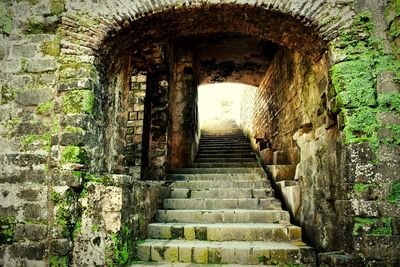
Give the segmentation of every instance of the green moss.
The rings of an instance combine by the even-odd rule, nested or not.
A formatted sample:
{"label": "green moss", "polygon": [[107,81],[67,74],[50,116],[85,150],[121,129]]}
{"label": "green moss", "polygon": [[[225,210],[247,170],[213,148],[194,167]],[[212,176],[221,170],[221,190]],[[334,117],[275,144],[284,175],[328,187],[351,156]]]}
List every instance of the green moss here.
{"label": "green moss", "polygon": [[107,265],[110,266],[125,266],[130,263],[131,258],[130,254],[131,246],[132,232],[129,226],[124,225],[118,234],[111,234],[112,245],[106,248],[106,256],[108,256],[108,260]]}
{"label": "green moss", "polygon": [[54,101],[50,101],[43,103],[39,104],[37,110],[37,114],[45,116],[49,116],[54,109],[55,103],[54,105]]}
{"label": "green moss", "polygon": [[357,193],[362,193],[368,189],[368,188],[372,188],[376,187],[376,184],[369,183],[363,184],[365,183],[355,183],[353,186],[353,190]]}
{"label": "green moss", "polygon": [[400,182],[398,181],[393,181],[391,185],[391,192],[389,196],[388,195],[388,200],[391,202],[399,202],[400,200]]}
{"label": "green moss", "polygon": [[41,22],[31,19],[29,21],[28,19],[26,33],[31,34],[37,34],[44,33],[44,26]]}
{"label": "green moss", "polygon": [[360,108],[348,110],[344,110],[345,126],[344,130],[345,136],[345,140],[347,144],[356,143],[366,142],[366,141],[370,143],[372,147],[376,149],[378,145],[378,138],[377,131],[380,126],[376,116],[377,114],[377,110],[369,107],[360,107]]}
{"label": "green moss", "polygon": [[76,127],[68,125],[68,127],[67,125],[64,129],[65,132],[74,133],[82,133],[85,131],[82,128],[78,127]]}
{"label": "green moss", "polygon": [[101,176],[97,175],[93,175],[94,174],[90,175],[86,175],[86,178],[84,178],[88,181],[100,184],[105,184],[105,185],[109,184],[110,180],[110,177],[109,177],[105,175]]}
{"label": "green moss", "polygon": [[55,134],[59,133],[59,120],[56,116],[53,120],[52,131],[53,134]]}
{"label": "green moss", "polygon": [[372,59],[368,57],[364,57],[359,59],[340,63],[332,67],[332,82],[338,97],[338,103],[341,107],[348,108],[354,108],[362,106],[372,106],[376,105],[373,74],[371,70],[373,63]]}
{"label": "green moss", "polygon": [[70,163],[83,163],[84,161],[84,152],[82,148],[77,146],[68,146],[63,148],[61,156],[61,161],[63,164]]}
{"label": "green moss", "polygon": [[50,9],[51,13],[55,14],[57,15],[63,13],[65,9],[65,1],[63,0],[50,0]]}
{"label": "green moss", "polygon": [[363,227],[367,227],[367,230],[366,235],[369,236],[376,236],[376,235],[380,236],[384,235],[385,236],[392,235],[392,229],[391,225],[392,223],[392,219],[388,217],[380,218],[371,218],[355,217],[354,222],[355,220],[355,223],[353,229],[353,235],[357,236],[359,234],[359,230],[363,228]]}
{"label": "green moss", "polygon": [[11,101],[15,100],[16,90],[12,88],[7,85],[3,85],[1,88],[0,94],[1,96],[0,103],[2,104],[6,104]]}
{"label": "green moss", "polygon": [[13,23],[12,16],[7,8],[7,6],[4,2],[0,2],[0,33],[5,33],[3,34],[9,35],[11,32],[13,27]]}
{"label": "green moss", "polygon": [[63,109],[64,113],[68,114],[87,113],[91,114],[93,110],[94,100],[94,96],[92,92],[88,90],[75,90],[77,91],[72,91],[68,93],[66,93],[63,99]]}
{"label": "green moss", "polygon": [[28,135],[23,137],[21,141],[22,149],[25,150],[32,148],[34,146],[40,146],[45,148],[48,149],[50,145],[51,137],[51,133],[46,133],[48,134],[38,135]]}
{"label": "green moss", "polygon": [[70,260],[68,256],[50,256],[49,259],[49,266],[52,267],[68,267],[70,264]]}
{"label": "green moss", "polygon": [[13,242],[14,234],[14,230],[16,222],[16,220],[14,217],[8,216],[0,216],[0,245],[3,244],[10,244]]}
{"label": "green moss", "polygon": [[61,50],[61,46],[60,41],[61,43],[61,38],[62,37],[58,36],[52,40],[46,41],[42,43],[41,48],[42,53],[46,55],[55,56],[59,56]]}
{"label": "green moss", "polygon": [[77,220],[73,228],[73,234],[72,232],[73,238],[73,240],[76,240],[80,232],[82,224],[81,225],[82,221],[80,217],[79,220]]}

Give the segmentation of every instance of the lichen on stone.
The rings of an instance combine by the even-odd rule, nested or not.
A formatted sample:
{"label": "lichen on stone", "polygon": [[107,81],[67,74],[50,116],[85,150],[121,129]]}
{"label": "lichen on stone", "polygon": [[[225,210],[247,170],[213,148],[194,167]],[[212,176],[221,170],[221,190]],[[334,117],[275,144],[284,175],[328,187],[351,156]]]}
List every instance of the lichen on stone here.
{"label": "lichen on stone", "polygon": [[7,3],[1,2],[0,3],[0,33],[4,33],[4,34],[8,35],[12,32],[13,26],[13,16],[9,13],[11,13],[6,4]]}
{"label": "lichen on stone", "polygon": [[53,56],[59,56],[61,50],[61,46],[60,41],[61,43],[61,37],[57,35],[53,40],[44,41],[41,46],[41,50],[43,54]]}

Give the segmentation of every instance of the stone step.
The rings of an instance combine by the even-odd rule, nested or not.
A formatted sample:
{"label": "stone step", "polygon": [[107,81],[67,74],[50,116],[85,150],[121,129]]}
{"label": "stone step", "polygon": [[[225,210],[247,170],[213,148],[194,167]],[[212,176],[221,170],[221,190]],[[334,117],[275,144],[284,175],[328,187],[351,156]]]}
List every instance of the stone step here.
{"label": "stone step", "polygon": [[250,147],[250,142],[246,141],[233,140],[231,141],[225,140],[227,141],[204,141],[200,140],[199,145],[199,147],[206,146],[245,146]]}
{"label": "stone step", "polygon": [[[171,262],[149,262],[139,261],[135,261],[129,266],[132,267],[149,267],[147,266],[156,267],[254,267],[254,265],[231,264],[201,264],[191,263]],[[267,265],[263,264],[263,267],[276,267],[276,265]],[[309,267],[306,265],[302,265],[302,267]]]}
{"label": "stone step", "polygon": [[301,241],[301,228],[297,226],[280,224],[262,223],[240,224],[241,223],[233,224],[229,223],[217,224],[200,224],[196,223],[192,224],[172,223],[154,223],[149,225],[149,238],[154,239],[174,239],[197,240],[220,241],[284,241],[288,242],[291,241],[296,242]]}
{"label": "stone step", "polygon": [[206,152],[215,153],[238,153],[236,154],[244,153],[253,152],[250,147],[218,147],[214,148],[206,147],[202,147],[196,152],[199,153],[208,153]]}
{"label": "stone step", "polygon": [[232,168],[254,167],[256,167],[260,166],[257,161],[252,161],[254,162],[210,162],[192,163],[191,166],[193,168],[223,168],[227,167]]}
{"label": "stone step", "polygon": [[222,188],[236,188],[240,189],[249,188],[256,188],[254,189],[262,188],[271,186],[269,180],[256,180],[258,181],[250,180],[235,180],[231,181],[227,180],[220,180],[218,181],[177,181],[173,182],[170,186],[172,188],[187,188],[192,190]]}
{"label": "stone step", "polygon": [[196,159],[195,158],[194,163],[202,163],[219,162],[232,162],[236,163],[243,162],[259,162],[254,158],[202,158],[200,159]]}
{"label": "stone step", "polygon": [[226,209],[224,210],[157,210],[155,218],[156,222],[170,222],[193,223],[283,223],[288,223],[290,219],[288,211],[278,210],[232,210]]}
{"label": "stone step", "polygon": [[260,179],[267,180],[267,178],[264,174],[256,173],[215,173],[213,174],[171,174],[167,175],[167,180],[178,181],[219,181],[224,180],[222,181],[247,180],[258,180]]}
{"label": "stone step", "polygon": [[212,150],[209,149],[205,150],[199,150],[197,154],[218,154],[254,154],[254,152],[250,149],[210,149]]}
{"label": "stone step", "polygon": [[269,187],[260,189],[242,188],[215,188],[203,190],[193,190],[185,188],[172,188],[170,198],[180,198],[184,199],[191,198],[199,199],[212,198],[218,199],[225,198],[262,198],[273,197],[274,195],[273,189]]}
{"label": "stone step", "polygon": [[234,135],[218,136],[206,135],[202,135],[200,138],[200,140],[232,140],[237,139],[249,141],[248,140],[244,135]]}
{"label": "stone step", "polygon": [[187,168],[171,169],[171,173],[174,174],[211,174],[216,173],[214,174],[221,173],[237,173],[235,174],[244,173],[255,173],[264,174],[264,172],[262,168],[258,167],[256,168]]}
{"label": "stone step", "polygon": [[199,144],[199,148],[202,147],[213,147],[217,148],[222,147],[241,147],[248,148],[250,147],[250,143],[248,142],[232,142],[232,144],[225,144],[227,143],[220,144],[213,142],[204,142],[200,141]]}
{"label": "stone step", "polygon": [[258,210],[256,209],[269,210],[281,210],[281,202],[274,198],[238,198],[216,199],[193,199],[165,198],[163,208],[166,209],[182,210],[186,209],[197,210],[211,209],[209,210],[224,209],[251,209]]}
{"label": "stone step", "polygon": [[145,261],[153,261],[160,262],[164,261],[171,262],[190,262],[206,264],[206,263],[239,264],[248,264],[252,265],[269,264],[275,264],[284,265],[288,264],[315,263],[316,258],[314,250],[310,247],[300,242],[283,242],[241,241],[223,241],[225,242],[211,241],[183,240],[167,240],[149,239],[138,246],[138,258]]}
{"label": "stone step", "polygon": [[196,158],[234,158],[242,157],[245,158],[255,158],[255,154],[253,153],[244,153],[240,154],[236,153],[225,153],[227,154],[219,153],[210,153],[206,154],[204,153],[200,153],[202,154],[197,154]]}
{"label": "stone step", "polygon": [[297,165],[267,165],[267,172],[269,176],[272,180],[276,182],[284,180],[293,180],[295,176],[296,168]]}

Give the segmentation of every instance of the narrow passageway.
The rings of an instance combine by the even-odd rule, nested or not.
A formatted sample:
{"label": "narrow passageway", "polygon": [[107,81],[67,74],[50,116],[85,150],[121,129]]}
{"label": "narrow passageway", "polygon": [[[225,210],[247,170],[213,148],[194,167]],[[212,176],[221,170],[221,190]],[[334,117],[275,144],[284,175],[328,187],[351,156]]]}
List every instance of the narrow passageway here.
{"label": "narrow passageway", "polygon": [[282,210],[280,201],[274,197],[274,192],[263,170],[259,164],[248,140],[234,120],[212,120],[203,126],[198,152],[191,167],[179,169],[174,169],[168,178],[172,181],[170,198],[164,199],[163,209],[157,211],[155,223],[149,225],[149,239],[139,245],[139,258],[145,261],[168,262],[256,265],[273,264],[315,264],[314,249],[301,242],[301,228],[290,224],[290,217],[287,211]]}

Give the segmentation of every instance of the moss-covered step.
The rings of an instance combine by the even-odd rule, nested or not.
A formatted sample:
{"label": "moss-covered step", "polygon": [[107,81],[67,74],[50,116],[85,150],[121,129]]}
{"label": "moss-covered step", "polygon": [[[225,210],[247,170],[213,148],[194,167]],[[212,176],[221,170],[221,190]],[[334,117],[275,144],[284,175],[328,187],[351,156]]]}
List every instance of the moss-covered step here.
{"label": "moss-covered step", "polygon": [[169,198],[165,198],[164,201],[164,209],[193,209],[191,210],[197,209],[201,210],[206,209],[236,209],[275,210],[281,210],[282,206],[280,201],[274,198],[242,198],[210,199],[187,199]]}
{"label": "moss-covered step", "polygon": [[179,223],[154,223],[149,225],[149,238],[154,239],[174,239],[197,240],[220,241],[283,241],[287,242],[292,241],[301,241],[301,228],[296,226],[285,224],[263,223],[231,223],[209,224],[189,223],[185,224]]}
{"label": "moss-covered step", "polygon": [[207,198],[213,198],[217,199],[224,198],[261,198],[272,197],[274,194],[272,188],[268,187],[268,188],[255,189],[249,188],[213,188],[207,189],[193,190],[186,188],[171,188],[171,198],[198,198],[202,199]]}
{"label": "moss-covered step", "polygon": [[246,264],[258,265],[269,264],[301,264],[303,263],[307,264],[312,263],[315,259],[315,253],[313,249],[300,242],[261,242],[257,241],[253,242],[245,241],[229,241],[219,242],[215,241],[165,240],[150,239],[139,245],[138,252],[138,256],[140,260],[162,262],[162,261],[171,262],[201,263]]}
{"label": "moss-covered step", "polygon": [[223,223],[221,222],[230,223],[265,223],[286,222],[290,221],[289,213],[287,211],[279,210],[242,210],[238,209],[234,210],[224,209],[226,210],[157,210],[155,220],[158,222],[171,222],[194,223]]}

